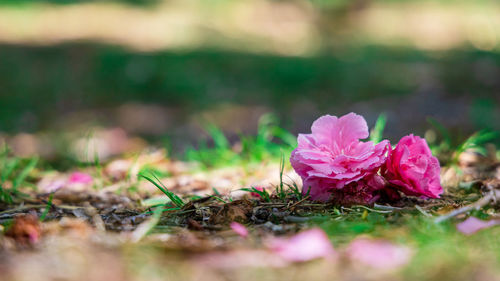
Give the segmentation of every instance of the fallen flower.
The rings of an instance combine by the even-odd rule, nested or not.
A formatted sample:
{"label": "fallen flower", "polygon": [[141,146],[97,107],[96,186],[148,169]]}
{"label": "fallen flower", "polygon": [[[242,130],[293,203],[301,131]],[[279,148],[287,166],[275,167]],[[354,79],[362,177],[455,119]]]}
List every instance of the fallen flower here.
{"label": "fallen flower", "polygon": [[247,228],[243,225],[237,222],[233,222],[230,224],[230,228],[236,233],[240,236],[244,238],[246,238],[249,234],[249,232]]}
{"label": "fallen flower", "polygon": [[460,223],[457,224],[456,227],[458,231],[466,235],[470,235],[475,233],[480,230],[498,225],[500,225],[500,221],[499,219],[486,221],[478,219],[474,217],[469,217],[469,218]]}
{"label": "fallen flower", "polygon": [[348,184],[358,181],[368,176],[376,173],[386,160],[386,154],[390,147],[389,141],[385,140],[377,144],[359,141],[369,136],[368,125],[362,116],[350,113],[339,118],[335,116],[325,115],[316,120],[311,127],[312,134],[298,134],[298,147],[292,152],[290,160],[292,167],[301,177],[303,181],[303,194],[310,192],[312,200],[329,201],[332,191],[341,189]]}
{"label": "fallen flower", "polygon": [[269,247],[272,251],[283,259],[289,262],[304,262],[319,258],[336,258],[336,253],[325,232],[317,227],[309,230],[301,232],[287,239],[279,238],[275,238],[269,242]]}
{"label": "fallen flower", "polygon": [[439,198],[440,193],[443,193],[443,189],[440,184],[440,165],[438,159],[432,155],[431,151],[425,140],[417,136],[411,134],[402,138],[397,145],[394,150],[390,150],[386,165],[382,168],[384,177],[394,186],[407,195],[422,196],[432,198]]}
{"label": "fallen flower", "polygon": [[402,266],[408,263],[411,257],[411,251],[409,247],[400,246],[384,240],[375,240],[364,238],[357,238],[349,244],[346,250],[346,254],[352,261],[361,263],[365,265],[380,269],[390,269]]}
{"label": "fallen flower", "polygon": [[28,214],[23,214],[15,217],[11,226],[6,232],[6,236],[11,237],[17,241],[21,245],[26,246],[35,244],[40,240],[41,236],[41,228],[39,220],[36,215]]}
{"label": "fallen flower", "polygon": [[68,180],[69,183],[72,184],[88,184],[92,183],[93,179],[89,174],[81,172],[73,172],[70,176]]}

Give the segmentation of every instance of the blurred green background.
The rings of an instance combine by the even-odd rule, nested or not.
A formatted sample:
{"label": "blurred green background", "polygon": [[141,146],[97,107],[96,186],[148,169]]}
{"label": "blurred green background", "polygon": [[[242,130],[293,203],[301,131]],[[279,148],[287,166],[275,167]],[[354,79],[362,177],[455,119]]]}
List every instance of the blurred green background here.
{"label": "blurred green background", "polygon": [[285,128],[295,133],[308,131],[312,121],[323,113],[338,115],[353,111],[364,115],[371,126],[381,111],[388,115],[387,136],[394,139],[411,132],[423,135],[429,126],[426,120],[431,117],[447,127],[465,134],[480,129],[499,129],[500,111],[500,4],[496,1],[478,1],[316,0],[276,1],[126,0],[107,1],[89,0],[0,0],[0,131],[7,136],[45,132],[87,131],[89,127],[122,128],[128,133],[150,139],[166,139],[178,148],[204,137],[202,128],[208,123],[216,123],[230,138],[239,134],[256,132],[259,115],[270,112],[277,114]]}

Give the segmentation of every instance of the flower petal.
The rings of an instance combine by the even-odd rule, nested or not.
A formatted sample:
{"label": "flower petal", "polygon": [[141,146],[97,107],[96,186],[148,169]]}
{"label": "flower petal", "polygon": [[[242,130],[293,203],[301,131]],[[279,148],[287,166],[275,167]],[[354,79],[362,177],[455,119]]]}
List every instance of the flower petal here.
{"label": "flower petal", "polygon": [[482,229],[488,228],[496,225],[500,225],[500,220],[493,220],[485,221],[478,219],[474,217],[469,217],[469,218],[462,222],[456,225],[457,230],[464,234],[469,235],[473,234]]}
{"label": "flower petal", "polygon": [[358,238],[351,242],[346,251],[347,256],[354,262],[358,262],[371,267],[381,269],[393,269],[407,264],[410,260],[412,254],[410,248],[394,244],[390,242],[382,240],[375,240],[364,238]]}
{"label": "flower petal", "polygon": [[237,222],[233,222],[230,224],[230,228],[240,236],[244,238],[246,238],[249,234],[249,232],[247,228],[243,225]]}
{"label": "flower petal", "polygon": [[334,250],[332,245],[324,231],[318,228],[314,228],[309,230],[301,232],[287,239],[280,238],[276,238],[270,241],[269,248],[276,254],[287,261],[296,262],[304,262],[319,258],[332,258],[336,257],[336,253]]}

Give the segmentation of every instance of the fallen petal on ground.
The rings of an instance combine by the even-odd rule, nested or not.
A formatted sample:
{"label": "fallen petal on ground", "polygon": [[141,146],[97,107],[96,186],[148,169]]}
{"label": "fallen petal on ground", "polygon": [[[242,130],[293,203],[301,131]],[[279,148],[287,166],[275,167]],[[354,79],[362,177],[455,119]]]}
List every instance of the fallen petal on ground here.
{"label": "fallen petal on ground", "polygon": [[304,262],[319,258],[332,258],[336,257],[336,253],[325,232],[317,227],[300,233],[287,239],[281,238],[276,238],[270,241],[269,248],[276,254],[282,258],[290,262]]}
{"label": "fallen petal on ground", "polygon": [[485,221],[478,219],[474,217],[469,217],[469,218],[462,222],[456,225],[458,231],[459,231],[464,234],[469,235],[473,234],[479,230],[495,226],[496,225],[500,225],[500,220],[493,220]]}
{"label": "fallen petal on ground", "polygon": [[351,261],[361,263],[374,268],[387,269],[397,268],[406,264],[411,260],[411,250],[410,248],[394,244],[390,242],[382,240],[375,240],[364,238],[358,238],[350,243],[346,250],[346,254]]}
{"label": "fallen petal on ground", "polygon": [[92,176],[86,173],[80,172],[73,172],[70,176],[68,181],[69,181],[70,184],[88,184],[92,183],[93,179]]}
{"label": "fallen petal on ground", "polygon": [[240,236],[244,238],[245,238],[248,236],[249,232],[247,228],[243,225],[237,222],[232,222],[230,225],[231,229],[235,232]]}

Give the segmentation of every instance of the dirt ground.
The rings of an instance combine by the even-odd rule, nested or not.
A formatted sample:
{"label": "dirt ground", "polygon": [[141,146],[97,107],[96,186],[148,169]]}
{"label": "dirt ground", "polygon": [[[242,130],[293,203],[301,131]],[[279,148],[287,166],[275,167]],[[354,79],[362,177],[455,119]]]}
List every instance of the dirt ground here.
{"label": "dirt ground", "polygon": [[[299,280],[303,279],[326,280],[423,280],[498,280],[499,243],[498,228],[491,228],[470,236],[457,232],[454,225],[466,217],[463,207],[472,204],[474,213],[493,218],[498,217],[496,201],[499,195],[498,162],[488,162],[483,158],[464,155],[460,164],[461,173],[457,173],[457,168],[445,168],[442,175],[447,191],[442,199],[425,200],[417,198],[406,198],[391,205],[359,206],[345,207],[313,202],[288,190],[283,198],[274,188],[280,186],[279,163],[274,162],[238,167],[203,170],[193,168],[192,164],[168,159],[162,150],[142,154],[133,158],[120,157],[96,167],[90,167],[62,173],[33,171],[30,181],[38,187],[38,193],[23,187],[27,197],[16,198],[12,204],[2,205],[0,216],[4,232],[0,239],[0,264],[2,280],[253,280]],[[272,249],[273,239],[287,237],[318,226],[325,230],[337,253],[336,258],[320,258],[309,261],[288,260]],[[412,258],[410,262],[385,268],[372,267],[350,258],[350,242],[360,237],[394,242],[409,249]],[[136,176],[143,165],[169,175],[160,179],[164,186],[182,198],[185,204],[181,207],[173,205],[153,184]],[[258,194],[240,190],[250,186],[267,188],[271,193],[269,201]],[[284,185],[301,182],[291,170],[284,170]],[[243,234],[229,225],[233,222],[244,224],[249,233]],[[467,186],[468,190],[458,189],[457,185]],[[446,221],[436,225],[436,218]],[[456,247],[455,243],[463,243],[463,247]]]}

